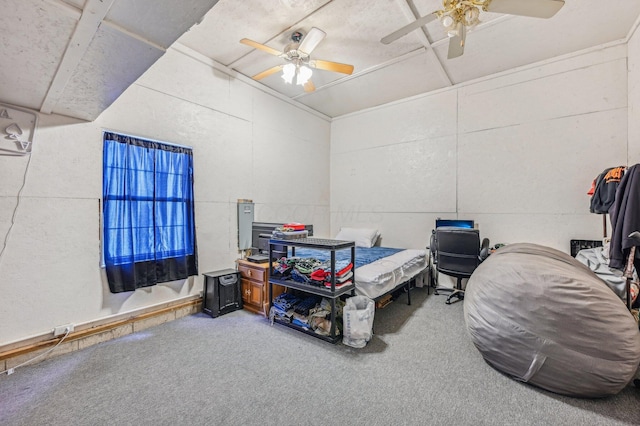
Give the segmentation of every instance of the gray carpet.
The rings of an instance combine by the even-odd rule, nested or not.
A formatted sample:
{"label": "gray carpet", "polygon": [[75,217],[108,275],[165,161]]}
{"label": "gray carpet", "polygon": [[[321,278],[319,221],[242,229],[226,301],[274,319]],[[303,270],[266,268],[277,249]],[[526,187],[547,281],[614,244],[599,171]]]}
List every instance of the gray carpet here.
{"label": "gray carpet", "polygon": [[412,291],[413,306],[406,306],[406,295],[376,313],[374,339],[362,350],[328,343],[280,325],[270,326],[265,318],[243,311],[236,311],[214,319],[202,314],[187,317],[79,351],[18,369],[12,376],[0,376],[0,424],[5,425],[323,425],[601,425],[640,424],[640,390],[630,386],[614,397],[596,400],[563,397],[515,381],[501,374],[486,364],[467,336],[461,303],[445,305],[445,296],[427,296],[426,288]]}

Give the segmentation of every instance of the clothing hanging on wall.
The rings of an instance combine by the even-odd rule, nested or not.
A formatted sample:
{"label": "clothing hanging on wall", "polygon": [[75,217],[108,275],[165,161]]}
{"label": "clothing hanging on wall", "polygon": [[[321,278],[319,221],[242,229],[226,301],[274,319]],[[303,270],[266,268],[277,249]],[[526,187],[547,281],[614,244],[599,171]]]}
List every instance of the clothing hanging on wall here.
{"label": "clothing hanging on wall", "polygon": [[[621,180],[616,192],[615,200],[609,211],[612,228],[612,234],[610,243],[609,266],[615,269],[623,270],[631,247],[635,245],[629,237],[632,232],[640,230],[640,164],[636,164],[628,168]],[[635,265],[636,270],[640,270],[640,256],[635,256]]]}
{"label": "clothing hanging on wall", "polygon": [[616,191],[620,183],[625,171],[625,166],[606,168],[593,182],[590,190],[587,194],[592,195],[590,202],[590,212],[598,214],[607,214],[615,201]]}

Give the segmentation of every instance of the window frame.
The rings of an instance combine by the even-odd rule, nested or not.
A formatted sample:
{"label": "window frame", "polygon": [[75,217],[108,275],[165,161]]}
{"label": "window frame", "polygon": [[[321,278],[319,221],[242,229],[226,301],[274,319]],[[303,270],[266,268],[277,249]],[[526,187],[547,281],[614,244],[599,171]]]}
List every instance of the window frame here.
{"label": "window frame", "polygon": [[[193,158],[193,151],[190,147],[104,130],[103,135],[103,188],[100,213],[101,265],[106,269],[111,292],[129,291],[159,283],[183,279],[190,275],[197,275],[197,253],[195,213]],[[149,252],[142,251],[135,238],[139,234],[147,240]],[[112,218],[129,221],[131,226],[122,226],[120,232],[111,222]],[[136,208],[146,205],[147,215],[140,215]],[[126,209],[126,215],[112,213],[116,209]],[[164,161],[168,167],[158,171],[158,164]],[[109,186],[114,183],[123,187],[114,190]],[[139,161],[153,162],[152,170],[148,168],[150,163],[143,164]],[[141,177],[147,178],[141,185],[136,186]],[[141,232],[144,227],[150,228],[151,232]],[[171,232],[176,226],[180,229],[178,233]],[[124,270],[114,274],[120,266]],[[113,244],[127,246],[114,248]],[[152,174],[152,186],[148,181]],[[129,168],[131,161],[135,166]],[[121,150],[114,154],[113,150]]]}

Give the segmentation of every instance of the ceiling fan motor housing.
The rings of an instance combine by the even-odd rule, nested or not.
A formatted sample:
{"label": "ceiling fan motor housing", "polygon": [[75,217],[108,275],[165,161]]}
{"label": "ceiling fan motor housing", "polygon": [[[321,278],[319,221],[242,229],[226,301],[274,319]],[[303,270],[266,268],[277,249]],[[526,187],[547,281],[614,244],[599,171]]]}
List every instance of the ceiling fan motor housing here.
{"label": "ceiling fan motor housing", "polygon": [[286,55],[286,59],[292,61],[300,60],[301,61],[308,60],[309,56],[302,52],[298,50],[299,43],[291,43],[284,47],[283,53]]}

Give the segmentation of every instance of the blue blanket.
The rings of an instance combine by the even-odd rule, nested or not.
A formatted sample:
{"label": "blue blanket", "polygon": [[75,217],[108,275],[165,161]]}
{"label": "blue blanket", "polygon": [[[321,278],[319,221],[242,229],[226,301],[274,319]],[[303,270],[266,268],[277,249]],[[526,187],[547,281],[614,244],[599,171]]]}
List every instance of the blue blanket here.
{"label": "blue blanket", "polygon": [[[382,258],[390,256],[403,250],[403,249],[383,247],[371,247],[373,248],[355,247],[355,268],[357,268],[371,263]],[[307,249],[309,248],[295,247],[295,255],[299,257],[310,257],[315,258],[321,261],[326,261],[330,260],[330,250]],[[336,250],[336,263],[343,261],[350,261],[351,249]],[[291,248],[289,248],[289,255],[291,255]]]}

